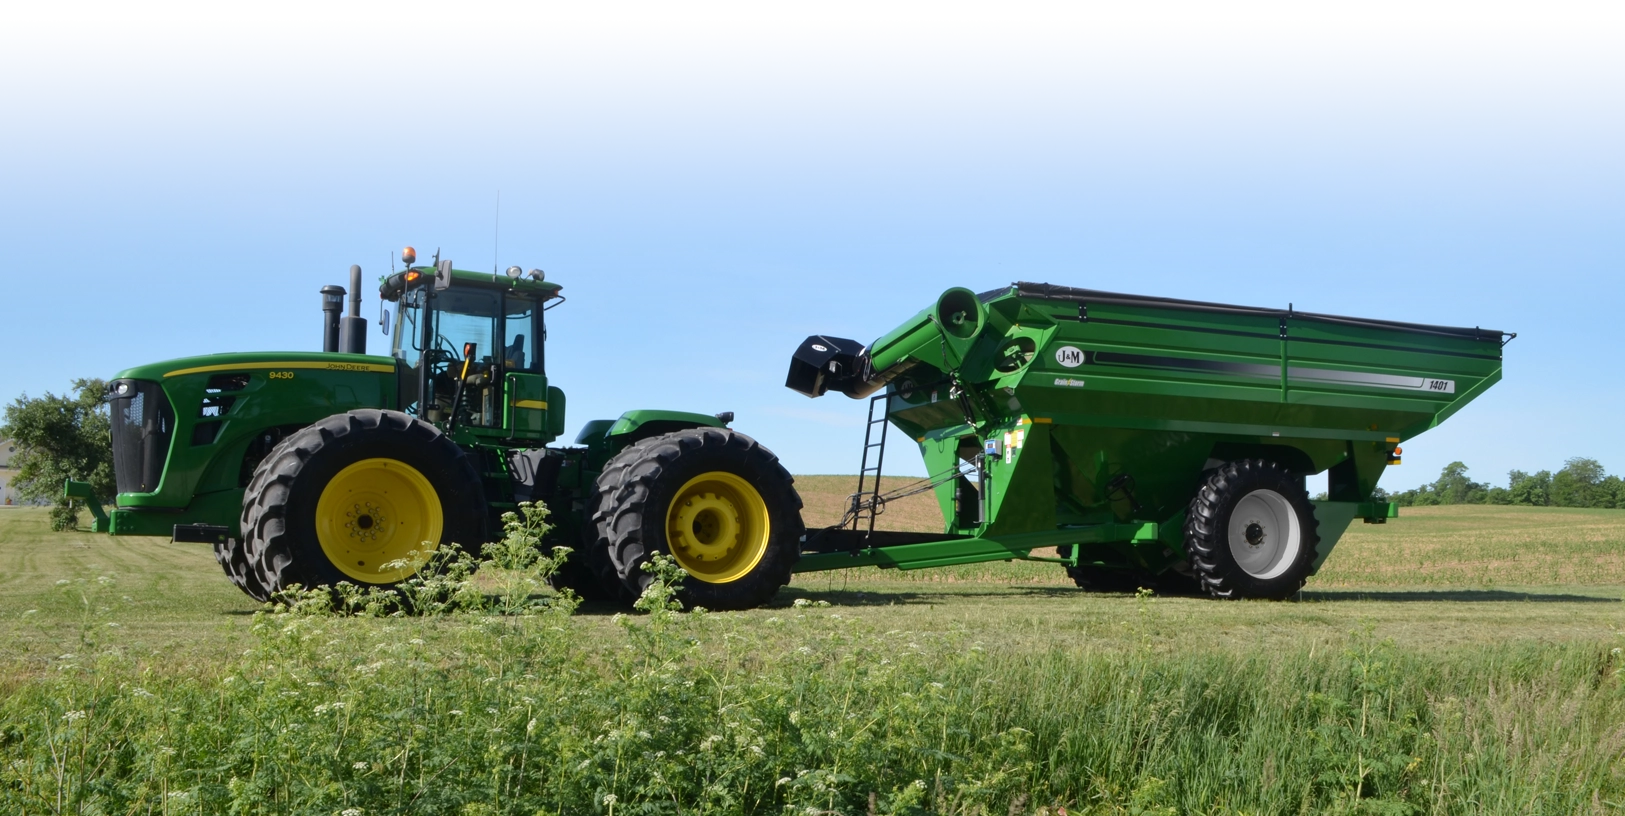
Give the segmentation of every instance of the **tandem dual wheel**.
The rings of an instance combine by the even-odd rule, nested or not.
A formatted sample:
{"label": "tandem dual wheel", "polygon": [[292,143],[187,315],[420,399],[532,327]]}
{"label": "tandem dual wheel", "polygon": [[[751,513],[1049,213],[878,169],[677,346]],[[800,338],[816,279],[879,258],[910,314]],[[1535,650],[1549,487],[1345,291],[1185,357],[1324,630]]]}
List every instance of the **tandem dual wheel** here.
{"label": "tandem dual wheel", "polygon": [[[1207,477],[1190,503],[1183,535],[1189,570],[1168,570],[1159,574],[1089,565],[1068,566],[1067,572],[1081,588],[1099,592],[1130,593],[1146,587],[1164,595],[1207,595],[1222,599],[1252,598],[1281,600],[1291,597],[1301,589],[1310,574],[1319,549],[1318,525],[1312,503],[1297,477],[1275,462],[1257,458],[1226,463]],[[1069,545],[1058,549],[1063,557],[1070,554]]]}

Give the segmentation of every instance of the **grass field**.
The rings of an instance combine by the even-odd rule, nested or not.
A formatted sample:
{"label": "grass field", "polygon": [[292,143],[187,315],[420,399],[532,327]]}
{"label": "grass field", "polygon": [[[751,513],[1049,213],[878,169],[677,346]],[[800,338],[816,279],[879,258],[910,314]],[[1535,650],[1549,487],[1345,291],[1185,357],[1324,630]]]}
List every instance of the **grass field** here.
{"label": "grass field", "polygon": [[[1413,508],[1385,526],[1356,525],[1296,603],[1248,603],[1081,593],[1052,564],[1002,563],[914,573],[860,571],[799,576],[771,608],[727,615],[624,617],[594,606],[518,619],[468,613],[430,618],[347,618],[261,613],[226,581],[203,546],[48,532],[42,510],[0,510],[0,812],[399,813],[809,813],[1279,813],[1296,812],[1605,813],[1625,808],[1625,689],[1620,674],[1625,618],[1625,512],[1519,508]],[[837,520],[852,477],[801,477],[809,524]],[[883,521],[895,529],[930,529],[937,509],[924,499],[893,504]]]}

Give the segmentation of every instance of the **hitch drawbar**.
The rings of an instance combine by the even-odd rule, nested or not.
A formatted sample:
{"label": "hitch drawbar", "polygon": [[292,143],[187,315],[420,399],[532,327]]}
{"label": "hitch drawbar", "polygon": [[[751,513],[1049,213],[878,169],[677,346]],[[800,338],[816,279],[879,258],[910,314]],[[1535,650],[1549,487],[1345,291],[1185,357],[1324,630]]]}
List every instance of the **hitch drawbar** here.
{"label": "hitch drawbar", "polygon": [[229,538],[229,531],[227,527],[203,524],[183,524],[174,526],[172,537],[172,542],[183,543],[195,543],[214,544],[223,543]]}

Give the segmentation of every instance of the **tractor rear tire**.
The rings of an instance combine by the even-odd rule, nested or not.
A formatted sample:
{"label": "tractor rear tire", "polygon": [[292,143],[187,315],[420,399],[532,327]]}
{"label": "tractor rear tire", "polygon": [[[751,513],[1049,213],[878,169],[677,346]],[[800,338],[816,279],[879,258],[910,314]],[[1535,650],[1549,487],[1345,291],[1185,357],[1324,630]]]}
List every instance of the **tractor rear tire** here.
{"label": "tractor rear tire", "polygon": [[[476,554],[485,538],[488,511],[480,478],[471,458],[437,428],[401,412],[367,409],[331,416],[288,436],[259,465],[246,495],[241,521],[243,559],[251,575],[240,586],[257,600],[268,601],[295,585],[311,589],[346,582],[362,586],[390,587],[419,572],[435,546],[458,545]],[[382,565],[405,560],[405,566],[384,570]]]}
{"label": "tractor rear tire", "polygon": [[1302,588],[1316,560],[1319,537],[1314,509],[1299,479],[1275,462],[1259,459],[1232,461],[1215,470],[1204,482],[1190,505],[1185,528],[1185,543],[1191,569],[1209,595],[1220,599],[1251,598],[1282,600],[1291,597]]}
{"label": "tractor rear tire", "polygon": [[668,554],[688,573],[679,587],[678,598],[685,605],[717,610],[740,610],[762,606],[790,581],[792,567],[799,558],[802,534],[801,503],[790,475],[771,452],[746,435],[722,428],[707,427],[682,430],[646,439],[615,456],[604,470],[625,469],[619,483],[600,506],[599,522],[608,542],[608,551],[622,583],[637,597],[655,580],[643,567],[656,554]]}

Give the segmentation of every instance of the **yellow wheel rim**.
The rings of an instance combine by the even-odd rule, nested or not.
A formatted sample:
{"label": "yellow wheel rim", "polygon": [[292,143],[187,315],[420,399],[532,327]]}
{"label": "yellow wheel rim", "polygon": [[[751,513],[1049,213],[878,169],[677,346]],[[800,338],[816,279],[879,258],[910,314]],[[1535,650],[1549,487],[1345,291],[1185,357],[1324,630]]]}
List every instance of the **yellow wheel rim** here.
{"label": "yellow wheel rim", "polygon": [[678,490],[669,507],[666,520],[667,539],[672,556],[692,577],[710,583],[728,583],[742,578],[757,566],[766,552],[771,532],[767,504],[756,489],[745,479],[728,472],[714,471],[695,476]]}
{"label": "yellow wheel rim", "polygon": [[[394,583],[409,577],[421,568],[441,539],[444,520],[437,491],[418,470],[395,459],[373,458],[350,464],[333,477],[321,492],[316,511],[316,534],[323,552],[334,565],[347,576],[371,584]],[[384,565],[403,561],[407,563],[386,569]]]}

